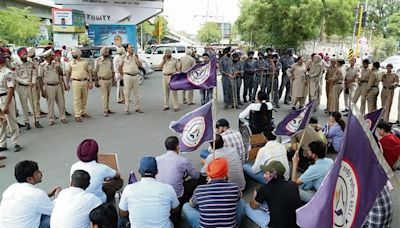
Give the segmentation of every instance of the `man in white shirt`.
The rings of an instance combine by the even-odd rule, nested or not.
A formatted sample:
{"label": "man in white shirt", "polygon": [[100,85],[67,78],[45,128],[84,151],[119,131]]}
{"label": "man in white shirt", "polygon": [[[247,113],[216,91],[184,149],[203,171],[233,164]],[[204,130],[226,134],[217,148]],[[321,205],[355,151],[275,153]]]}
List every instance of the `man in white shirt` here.
{"label": "man in white shirt", "polygon": [[287,180],[289,179],[289,165],[287,155],[287,151],[284,145],[276,141],[276,136],[272,134],[267,136],[268,142],[258,151],[256,159],[254,164],[248,162],[243,165],[244,172],[247,176],[261,184],[265,184],[266,182],[264,177],[264,171],[261,170],[260,165],[268,165],[272,161],[278,161],[282,163],[285,168],[284,178]]}
{"label": "man in white shirt", "polygon": [[85,189],[89,186],[90,182],[90,177],[89,173],[83,170],[77,170],[72,173],[71,179],[71,187],[61,191],[57,198],[54,202],[54,207],[53,211],[51,215],[50,223],[52,228],[69,228],[73,227],[80,228],[85,228],[90,227],[89,213],[93,209],[98,206],[102,203],[100,199],[93,194],[85,191]]}
{"label": "man in white shirt", "polygon": [[57,196],[61,188],[57,187],[55,188],[48,194],[35,186],[42,181],[42,172],[40,171],[36,162],[26,160],[18,163],[15,167],[15,176],[18,183],[15,183],[9,186],[4,192],[2,196],[2,200],[0,206],[0,228],[25,228],[30,227],[35,228],[50,227],[50,218],[53,208],[53,204],[49,197]]}
{"label": "man in white shirt", "polygon": [[153,157],[143,157],[140,162],[140,166],[139,171],[142,177],[141,181],[126,186],[122,194],[119,206],[119,213],[121,218],[127,218],[128,216],[132,227],[161,228],[172,228],[173,225],[169,218],[171,214],[176,214],[179,210],[179,202],[176,194],[172,186],[159,182],[155,178],[158,172],[156,159]]}
{"label": "man in white shirt", "polygon": [[80,161],[79,161],[72,165],[70,175],[72,175],[75,170],[83,170],[89,173],[91,179],[90,184],[87,188],[86,191],[95,195],[101,199],[103,203],[105,202],[109,202],[114,198],[115,192],[121,188],[123,184],[123,180],[120,178],[120,174],[115,170],[103,164],[97,162],[98,146],[97,142],[92,139],[85,139],[79,144],[77,151],[77,155]]}

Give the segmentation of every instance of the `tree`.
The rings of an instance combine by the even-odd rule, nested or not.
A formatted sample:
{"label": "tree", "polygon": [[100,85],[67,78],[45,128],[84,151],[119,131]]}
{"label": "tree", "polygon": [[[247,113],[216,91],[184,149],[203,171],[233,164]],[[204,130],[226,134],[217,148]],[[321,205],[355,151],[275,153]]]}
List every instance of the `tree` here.
{"label": "tree", "polygon": [[4,39],[11,43],[18,45],[27,45],[32,44],[34,39],[40,32],[39,27],[41,24],[40,20],[38,17],[30,15],[30,7],[28,7],[21,9],[14,7],[7,7],[6,9],[0,10],[0,39]]}
{"label": "tree", "polygon": [[198,32],[197,37],[201,43],[209,44],[218,42],[221,38],[221,33],[218,27],[217,23],[213,22],[206,22],[200,29]]}
{"label": "tree", "polygon": [[378,35],[373,37],[373,43],[372,41],[373,47],[373,53],[372,51],[374,61],[382,61],[388,57],[395,54],[397,49],[397,43],[396,39],[392,37],[386,38],[385,39],[382,35]]}
{"label": "tree", "polygon": [[[383,37],[387,37],[393,34],[393,26],[399,26],[395,24],[388,25],[392,22],[396,21],[396,16],[400,11],[400,0],[370,0],[369,2],[367,15],[368,29],[373,30],[375,34],[383,35]],[[386,30],[389,25],[390,29]]]}

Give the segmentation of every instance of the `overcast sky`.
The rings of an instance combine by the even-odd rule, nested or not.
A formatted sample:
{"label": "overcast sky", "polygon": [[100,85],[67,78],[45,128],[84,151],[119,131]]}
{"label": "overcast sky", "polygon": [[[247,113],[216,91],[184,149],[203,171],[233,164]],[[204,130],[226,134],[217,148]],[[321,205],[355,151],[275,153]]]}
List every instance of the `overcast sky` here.
{"label": "overcast sky", "polygon": [[[176,31],[184,30],[190,34],[196,34],[198,29],[202,26],[200,25],[205,22],[205,17],[204,17],[207,13],[207,3],[208,5],[208,15],[214,18],[209,17],[209,21],[221,22],[221,21],[233,23],[239,15],[240,11],[239,6],[240,0],[164,0],[164,10],[163,15],[167,16],[167,18],[170,27]],[[202,15],[200,16],[194,16],[196,15]]]}

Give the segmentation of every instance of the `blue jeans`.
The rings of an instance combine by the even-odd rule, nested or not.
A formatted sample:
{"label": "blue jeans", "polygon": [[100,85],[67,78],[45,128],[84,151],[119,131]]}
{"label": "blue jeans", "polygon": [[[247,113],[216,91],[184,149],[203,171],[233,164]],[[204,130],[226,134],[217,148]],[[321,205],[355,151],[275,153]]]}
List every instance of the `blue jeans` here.
{"label": "blue jeans", "polygon": [[50,228],[50,216],[42,214],[41,217],[39,228]]}
{"label": "blue jeans", "polygon": [[270,221],[270,213],[261,209],[252,209],[250,205],[251,204],[246,204],[245,209],[245,215],[260,227],[267,227]]}
{"label": "blue jeans", "polygon": [[308,202],[312,199],[316,192],[317,191],[311,190],[305,190],[304,188],[304,184],[299,186],[299,191],[300,199],[303,201]]}
{"label": "blue jeans", "polygon": [[246,175],[255,181],[261,184],[266,184],[266,182],[264,178],[264,173],[265,172],[261,171],[255,174],[254,172],[253,174],[252,167],[253,165],[250,163],[245,163],[243,166],[243,170],[245,174]]}
{"label": "blue jeans", "polygon": [[[198,209],[197,208],[193,208],[189,203],[185,203],[182,208],[182,217],[184,217],[187,223],[193,228],[199,228],[200,218],[200,213]],[[237,226],[240,227],[243,218],[245,207],[245,203],[243,199],[241,199],[238,203],[236,215],[237,222]]]}

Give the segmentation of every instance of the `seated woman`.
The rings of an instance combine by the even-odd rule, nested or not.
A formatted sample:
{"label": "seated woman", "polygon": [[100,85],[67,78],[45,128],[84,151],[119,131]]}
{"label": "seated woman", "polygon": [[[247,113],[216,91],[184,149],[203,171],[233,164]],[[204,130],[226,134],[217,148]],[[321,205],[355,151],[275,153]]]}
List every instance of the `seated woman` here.
{"label": "seated woman", "polygon": [[272,115],[273,105],[269,102],[267,102],[269,96],[265,93],[260,91],[257,95],[257,99],[256,102],[251,104],[244,110],[239,114],[239,119],[247,119],[253,135],[254,134],[258,134],[263,133],[266,137],[271,134],[273,130]]}
{"label": "seated woman", "polygon": [[330,117],[327,124],[325,126],[323,130],[328,141],[328,153],[339,153],[342,142],[345,127],[345,123],[341,117],[341,114],[338,112],[333,112]]}

